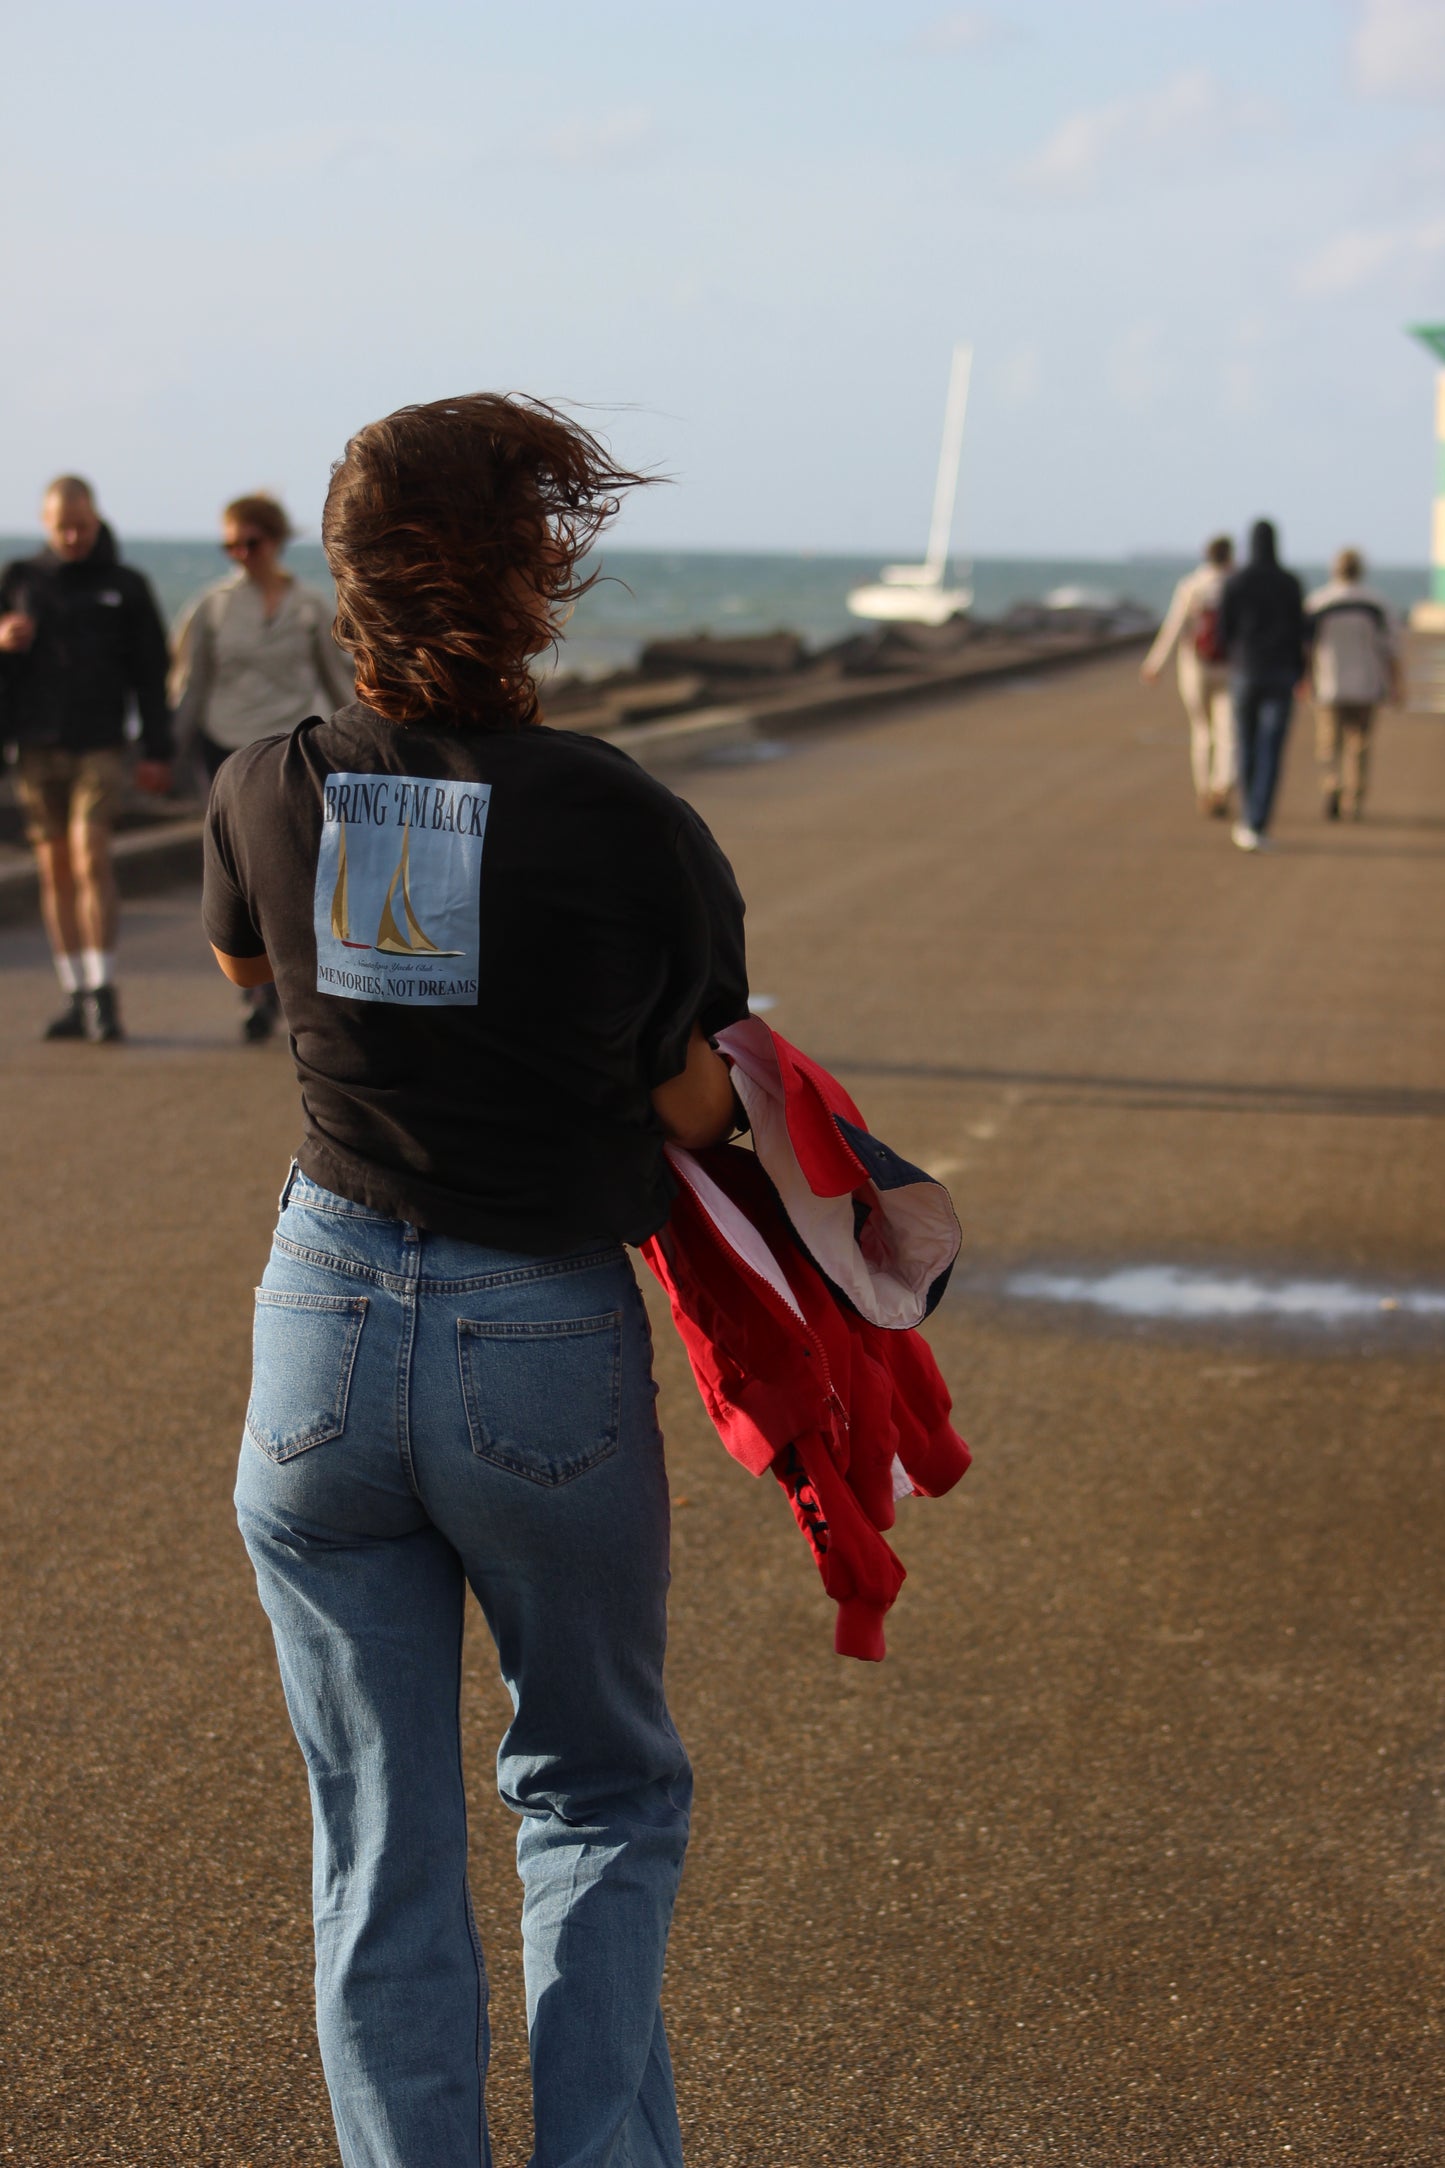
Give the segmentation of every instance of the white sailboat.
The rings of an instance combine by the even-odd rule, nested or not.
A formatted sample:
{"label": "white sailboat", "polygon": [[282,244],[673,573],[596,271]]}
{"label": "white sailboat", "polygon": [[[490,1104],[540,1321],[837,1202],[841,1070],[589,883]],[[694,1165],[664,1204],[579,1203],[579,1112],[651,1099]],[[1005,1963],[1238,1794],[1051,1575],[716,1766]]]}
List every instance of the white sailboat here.
{"label": "white sailboat", "polygon": [[887,565],[881,569],[879,581],[852,589],[846,599],[850,613],[866,620],[940,625],[971,606],[974,595],[970,586],[943,586],[952,526],[972,359],[972,346],[960,344],[953,350],[942,440],[926,558],[923,563]]}

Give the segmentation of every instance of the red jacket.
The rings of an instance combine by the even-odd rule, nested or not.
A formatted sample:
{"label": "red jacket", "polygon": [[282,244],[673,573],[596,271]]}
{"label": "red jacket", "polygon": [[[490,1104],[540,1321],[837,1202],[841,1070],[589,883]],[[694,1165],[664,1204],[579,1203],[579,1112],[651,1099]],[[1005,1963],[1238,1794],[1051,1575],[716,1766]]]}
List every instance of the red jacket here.
{"label": "red jacket", "polygon": [[754,1017],[718,1036],[752,1125],[754,1150],[724,1144],[695,1155],[669,1148],[680,1187],[667,1227],[643,1246],[642,1255],[666,1289],[704,1401],[727,1449],[756,1475],[770,1467],[784,1487],[837,1609],[837,1652],[878,1661],[884,1654],[883,1620],[905,1576],[886,1540],[898,1495],[942,1495],[969,1466],[969,1452],[949,1424],[950,1399],[927,1345],[911,1327],[937,1304],[961,1241],[944,1189],[868,1135],[855,1106],[834,1079]]}

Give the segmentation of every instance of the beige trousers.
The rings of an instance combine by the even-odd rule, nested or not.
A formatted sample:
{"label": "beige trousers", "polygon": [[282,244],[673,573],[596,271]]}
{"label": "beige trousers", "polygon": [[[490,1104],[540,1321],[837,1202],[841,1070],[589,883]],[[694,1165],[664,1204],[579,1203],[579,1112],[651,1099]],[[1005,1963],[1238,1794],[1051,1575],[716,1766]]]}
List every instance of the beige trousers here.
{"label": "beige trousers", "polygon": [[1374,712],[1372,705],[1341,704],[1317,707],[1316,713],[1316,749],[1322,792],[1327,795],[1339,794],[1342,811],[1348,816],[1357,816],[1363,809],[1368,770],[1369,741]]}
{"label": "beige trousers", "polygon": [[1200,797],[1226,794],[1235,779],[1235,732],[1228,674],[1223,666],[1202,663],[1191,644],[1181,643],[1178,655],[1178,680],[1180,695],[1189,720],[1191,767],[1195,791]]}

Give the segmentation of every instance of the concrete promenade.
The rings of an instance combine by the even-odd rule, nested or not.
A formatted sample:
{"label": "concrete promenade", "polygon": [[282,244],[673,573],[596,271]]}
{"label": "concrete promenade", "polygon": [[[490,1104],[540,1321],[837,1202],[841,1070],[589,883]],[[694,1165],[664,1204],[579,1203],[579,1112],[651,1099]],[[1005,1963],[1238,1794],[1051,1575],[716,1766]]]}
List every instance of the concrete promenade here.
{"label": "concrete promenade", "polygon": [[[833,1658],[830,1609],[780,1493],[730,1464],[706,1423],[669,1325],[656,1336],[676,1509],[671,1695],[698,1769],[697,1825],[672,1946],[668,2008],[692,2168],[1438,2168],[1445,2159],[1445,1317],[1420,1302],[1445,1290],[1445,723],[1386,716],[1369,820],[1328,828],[1316,817],[1307,715],[1297,720],[1276,851],[1248,859],[1194,812],[1178,703],[1119,661],[792,743],[778,760],[691,768],[674,779],[713,824],[748,894],[753,978],[777,1027],[838,1069],[881,1134],[950,1181],[967,1234],[957,1282],[930,1329],[977,1465],[950,1500],[905,1506],[895,1542],[909,1569],[881,1668]],[[56,993],[38,933],[0,935],[0,1081],[6,1243],[0,1495],[0,2162],[22,2168],[325,2168],[336,2156],[311,2028],[306,1787],[228,1500],[248,1381],[250,1308],[296,1123],[285,1050],[242,1048],[234,997],[210,967],[189,889],[134,902],[124,933],[126,1048],[37,1045]],[[490,2096],[499,2168],[523,2168],[529,2143],[511,1825],[491,1786],[505,1704],[477,1618],[465,1690],[477,1911],[491,1962],[496,2047]],[[1085,1298],[1098,1276],[1154,1265],[1300,1302],[1295,1317],[1201,1315],[1162,1320],[1021,1293],[1030,1284]]]}

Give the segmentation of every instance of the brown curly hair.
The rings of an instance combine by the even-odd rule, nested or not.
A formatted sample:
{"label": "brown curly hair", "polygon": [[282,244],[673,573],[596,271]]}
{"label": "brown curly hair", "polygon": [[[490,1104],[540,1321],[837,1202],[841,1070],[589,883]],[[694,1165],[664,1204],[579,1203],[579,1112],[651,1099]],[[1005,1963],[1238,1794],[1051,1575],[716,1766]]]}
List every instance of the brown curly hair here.
{"label": "brown curly hair", "polygon": [[530,662],[555,642],[569,605],[596,582],[597,572],[581,578],[577,569],[627,490],[651,479],[619,468],[595,436],[544,402],[520,396],[478,393],[402,408],[356,432],[332,472],[322,519],[322,542],[337,588],[336,638],[354,656],[358,698],[399,724],[440,719],[526,725],[540,714]]}

